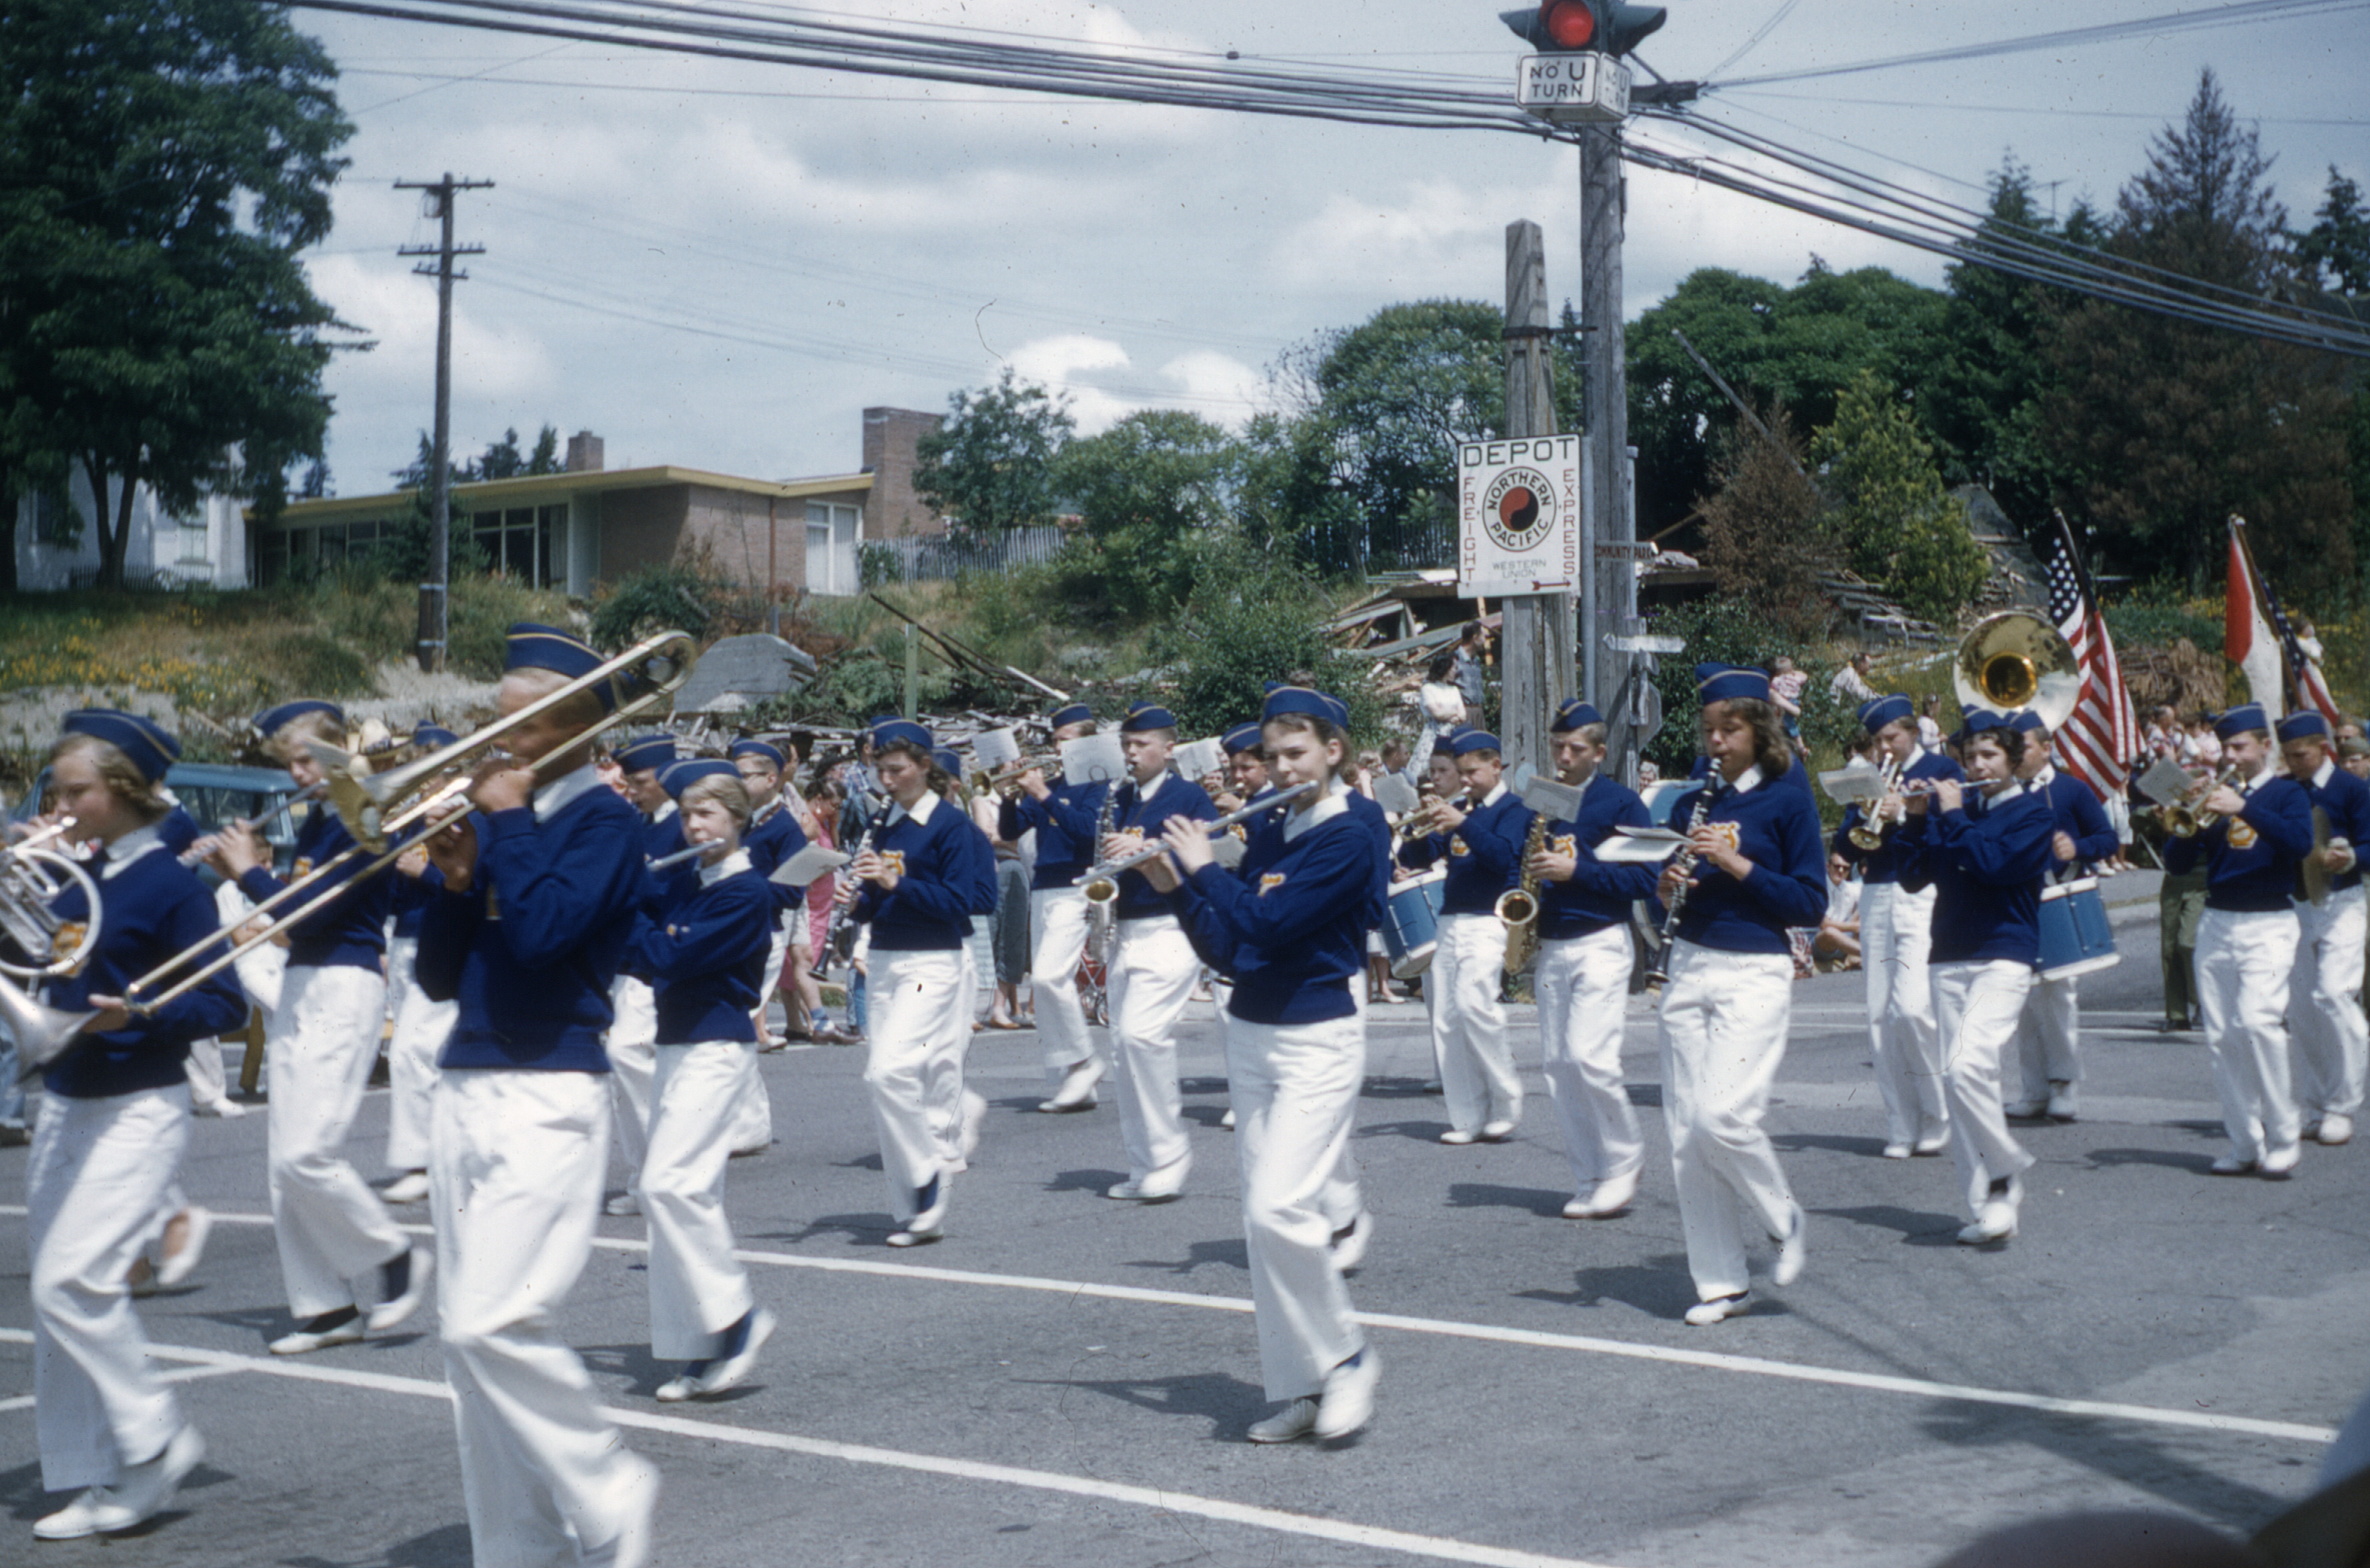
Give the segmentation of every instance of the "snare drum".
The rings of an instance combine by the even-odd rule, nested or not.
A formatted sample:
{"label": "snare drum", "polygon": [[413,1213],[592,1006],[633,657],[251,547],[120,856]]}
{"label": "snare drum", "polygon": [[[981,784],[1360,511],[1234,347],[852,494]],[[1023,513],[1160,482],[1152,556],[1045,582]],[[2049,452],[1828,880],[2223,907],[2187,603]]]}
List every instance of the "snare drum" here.
{"label": "snare drum", "polygon": [[1404,980],[1424,973],[1431,964],[1436,947],[1439,919],[1444,894],[1446,867],[1440,867],[1413,879],[1393,884],[1382,929],[1393,976]]}
{"label": "snare drum", "polygon": [[2111,923],[2095,878],[2087,877],[2044,886],[2039,908],[2040,974],[2042,979],[2065,979],[2112,966],[2119,962]]}

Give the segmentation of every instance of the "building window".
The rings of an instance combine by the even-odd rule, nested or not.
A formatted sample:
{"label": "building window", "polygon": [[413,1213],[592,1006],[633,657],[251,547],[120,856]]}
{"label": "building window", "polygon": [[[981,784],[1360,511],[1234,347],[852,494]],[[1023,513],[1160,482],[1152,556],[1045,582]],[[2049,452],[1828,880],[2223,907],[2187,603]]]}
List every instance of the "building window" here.
{"label": "building window", "polygon": [[566,572],[567,507],[564,503],[477,513],[470,519],[474,539],[483,553],[490,572],[506,575],[533,585],[546,587],[563,584]]}
{"label": "building window", "polygon": [[210,537],[207,523],[202,516],[194,518],[183,517],[179,523],[178,564],[202,566],[210,561],[209,548]]}
{"label": "building window", "polygon": [[805,585],[811,594],[846,595],[859,591],[857,554],[861,533],[861,509],[853,505],[810,501],[806,506],[808,545]]}
{"label": "building window", "polygon": [[43,491],[34,496],[33,536],[35,543],[57,546],[71,546],[79,542],[80,527],[68,501],[58,494]]}

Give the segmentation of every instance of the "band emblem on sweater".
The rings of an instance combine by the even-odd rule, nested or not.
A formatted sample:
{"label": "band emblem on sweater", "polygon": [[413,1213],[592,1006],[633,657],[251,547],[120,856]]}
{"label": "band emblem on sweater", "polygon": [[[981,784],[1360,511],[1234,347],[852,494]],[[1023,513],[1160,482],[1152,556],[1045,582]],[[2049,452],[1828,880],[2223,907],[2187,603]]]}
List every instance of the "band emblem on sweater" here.
{"label": "band emblem on sweater", "polygon": [[[52,940],[51,956],[72,951],[82,945],[88,928],[86,922],[67,920],[60,922]],[[85,961],[79,961],[63,973],[69,977],[81,974],[86,961],[86,956]]]}
{"label": "band emblem on sweater", "polygon": [[1724,847],[1732,852],[1741,852],[1740,824],[1731,821],[1708,823],[1714,836]]}
{"label": "band emblem on sweater", "polygon": [[1449,853],[1455,858],[1468,855],[1470,851],[1461,836],[1452,836],[1448,842]]}
{"label": "band emblem on sweater", "polygon": [[888,870],[902,879],[906,873],[904,850],[882,850],[880,857]]}
{"label": "band emblem on sweater", "polygon": [[2257,843],[2260,835],[2254,827],[2240,818],[2234,817],[2229,819],[2227,836],[2228,847],[2235,850],[2242,850],[2249,848]]}
{"label": "band emblem on sweater", "polygon": [[1547,838],[1546,847],[1549,852],[1557,855],[1577,857],[1577,835],[1552,835]]}
{"label": "band emblem on sweater", "polygon": [[1261,876],[1259,892],[1262,896],[1269,892],[1284,885],[1287,877],[1282,873],[1269,872]]}

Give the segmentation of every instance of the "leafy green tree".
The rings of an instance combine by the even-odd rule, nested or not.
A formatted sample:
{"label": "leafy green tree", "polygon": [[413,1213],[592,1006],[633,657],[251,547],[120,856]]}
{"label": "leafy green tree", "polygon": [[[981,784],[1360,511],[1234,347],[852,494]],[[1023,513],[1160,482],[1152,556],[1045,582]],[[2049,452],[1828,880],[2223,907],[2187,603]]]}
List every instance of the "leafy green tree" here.
{"label": "leafy green tree", "polygon": [[1065,399],[1056,399],[1042,386],[1020,381],[1007,365],[993,386],[951,394],[949,416],[938,429],[922,436],[917,444],[916,490],[935,510],[975,535],[1053,522],[1057,509],[1053,461],[1076,427]]}
{"label": "leafy green tree", "polygon": [[283,9],[235,0],[12,0],[0,29],[0,475],[70,462],[83,468],[99,502],[100,584],[121,586],[136,486],[147,485],[169,509],[193,507],[201,494],[321,455],[329,403],[320,386],[339,321],[311,289],[297,254],[328,235],[338,149],[352,133],[330,90],[336,69],[316,42],[293,29]]}
{"label": "leafy green tree", "polygon": [[1932,449],[1907,404],[1875,372],[1863,370],[1840,393],[1834,421],[1818,432],[1812,444],[1812,459],[1822,466],[1835,514],[1835,533],[1857,572],[1882,583],[1893,597],[1920,617],[1949,625],[1970,602],[1988,573],[1988,559],[1968,530],[1963,506],[1943,487]]}
{"label": "leafy green tree", "polygon": [[1772,405],[1763,418],[1775,442],[1740,421],[1722,433],[1717,490],[1705,498],[1703,565],[1714,574],[1720,594],[1751,605],[1761,619],[1784,628],[1797,647],[1824,640],[1834,610],[1818,580],[1842,559],[1824,498],[1804,471],[1802,444],[1783,405]]}
{"label": "leafy green tree", "polygon": [[[2054,382],[2042,410],[2052,458],[2083,476],[2069,496],[2110,571],[2170,574],[2199,590],[2220,574],[2226,517],[2234,512],[2248,517],[2258,560],[2289,597],[2309,602],[2354,580],[2353,502],[2346,476],[2348,398],[2327,356],[2089,300],[2069,307],[2048,337]],[[2285,240],[2285,214],[2274,196],[2256,133],[2241,128],[2210,70],[2203,73],[2181,125],[2166,127],[2152,141],[2146,167],[2120,190],[2107,248],[2134,260],[2253,296],[2296,283]]]}
{"label": "leafy green tree", "polygon": [[1151,409],[1130,414],[1102,434],[1070,441],[1054,462],[1054,485],[1077,511],[1099,552],[1110,604],[1122,616],[1137,617],[1173,608],[1191,592],[1200,547],[1229,523],[1240,457],[1237,443],[1221,428],[1188,411]]}
{"label": "leafy green tree", "polygon": [[2351,298],[2370,294],[2370,213],[2365,213],[2358,183],[2342,176],[2331,165],[2328,188],[2313,228],[2295,237],[2297,261],[2308,278]]}

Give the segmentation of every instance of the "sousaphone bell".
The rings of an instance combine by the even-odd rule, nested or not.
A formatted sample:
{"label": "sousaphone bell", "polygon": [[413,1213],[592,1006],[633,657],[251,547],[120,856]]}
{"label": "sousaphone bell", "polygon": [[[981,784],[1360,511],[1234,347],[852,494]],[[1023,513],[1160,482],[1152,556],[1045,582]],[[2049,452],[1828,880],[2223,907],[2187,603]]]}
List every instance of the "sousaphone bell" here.
{"label": "sousaphone bell", "polygon": [[2082,684],[2082,671],[2069,641],[2049,622],[2024,611],[2005,611],[1984,618],[1963,637],[1954,663],[1954,691],[1962,711],[2034,711],[2053,734],[2073,712]]}

